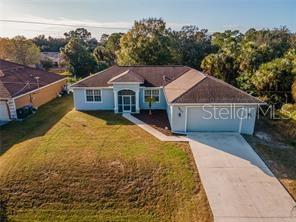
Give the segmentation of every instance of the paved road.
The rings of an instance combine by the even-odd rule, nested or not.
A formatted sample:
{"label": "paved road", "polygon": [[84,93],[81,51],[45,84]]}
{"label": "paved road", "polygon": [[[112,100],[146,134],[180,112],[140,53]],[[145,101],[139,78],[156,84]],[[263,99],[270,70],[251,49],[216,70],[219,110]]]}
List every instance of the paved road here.
{"label": "paved road", "polygon": [[242,136],[238,134],[224,133],[194,133],[187,136],[191,139],[190,144],[201,178],[204,187],[216,222],[296,222],[296,204],[288,193]]}

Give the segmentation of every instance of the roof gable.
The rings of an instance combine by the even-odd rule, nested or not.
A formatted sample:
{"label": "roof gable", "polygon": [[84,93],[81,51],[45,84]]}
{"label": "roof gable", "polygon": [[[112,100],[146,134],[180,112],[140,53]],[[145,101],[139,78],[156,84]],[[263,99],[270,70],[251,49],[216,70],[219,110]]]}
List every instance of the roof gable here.
{"label": "roof gable", "polygon": [[133,71],[132,70],[128,70],[114,77],[107,82],[112,84],[115,83],[138,83],[143,84],[144,82],[144,78]]}

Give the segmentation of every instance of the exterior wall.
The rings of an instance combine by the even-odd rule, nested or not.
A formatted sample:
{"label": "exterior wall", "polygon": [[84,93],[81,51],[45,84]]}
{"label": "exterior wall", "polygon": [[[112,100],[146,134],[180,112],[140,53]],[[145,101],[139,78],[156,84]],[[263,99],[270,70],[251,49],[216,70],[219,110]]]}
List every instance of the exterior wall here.
{"label": "exterior wall", "polygon": [[258,106],[249,106],[245,108],[248,112],[249,118],[243,119],[242,122],[241,129],[241,133],[246,134],[250,134],[250,135],[254,133],[255,124],[257,116],[257,110]]}
{"label": "exterior wall", "polygon": [[0,99],[0,121],[9,121],[10,119],[9,110],[8,105],[6,100],[2,101]]}
{"label": "exterior wall", "polygon": [[36,108],[48,102],[57,97],[58,93],[60,93],[67,81],[65,78],[65,80],[61,81],[43,88],[41,88],[41,89],[25,95],[20,97],[15,98],[15,103],[16,109],[20,108],[24,106],[32,104],[31,105]]}
{"label": "exterior wall", "polygon": [[74,105],[77,111],[78,110],[113,110],[114,108],[114,97],[113,90],[111,87],[110,89],[106,88],[101,88],[101,92],[102,100],[101,102],[87,102],[86,99],[85,89],[84,88],[78,89],[79,88],[74,88],[73,91]]}
{"label": "exterior wall", "polygon": [[[153,103],[151,109],[167,110],[167,103],[164,95],[163,88],[155,88],[160,90],[160,101],[157,103]],[[148,87],[146,88],[140,88],[140,102],[140,109],[149,109],[149,107],[148,103],[145,102],[144,97],[144,90],[147,89],[151,89]],[[154,87],[151,87],[152,90]]]}
{"label": "exterior wall", "polygon": [[172,111],[171,127],[172,131],[177,132],[186,132],[186,125],[185,127],[186,121],[186,106],[171,106]]}

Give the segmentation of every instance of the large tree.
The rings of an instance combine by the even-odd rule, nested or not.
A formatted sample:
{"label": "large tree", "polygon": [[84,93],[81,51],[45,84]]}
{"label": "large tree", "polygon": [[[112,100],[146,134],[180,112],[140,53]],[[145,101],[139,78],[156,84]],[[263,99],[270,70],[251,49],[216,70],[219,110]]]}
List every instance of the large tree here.
{"label": "large tree", "polygon": [[169,30],[171,38],[172,50],[173,61],[178,64],[187,65],[191,67],[199,69],[203,58],[207,55],[214,51],[214,47],[211,44],[211,40],[210,36],[205,29],[199,30],[198,26],[183,26],[180,31]]}
{"label": "large tree", "polygon": [[251,79],[252,82],[258,91],[258,95],[264,95],[268,101],[275,102],[286,102],[285,100],[289,97],[292,87],[294,81],[296,77],[296,54],[291,53],[287,53],[283,58],[278,58],[271,61],[267,63],[262,64]]}
{"label": "large tree", "polygon": [[40,51],[38,47],[30,40],[22,36],[17,36],[11,39],[0,39],[0,58],[3,59],[9,60],[20,64],[27,65],[33,65],[39,63],[40,59]]}
{"label": "large tree", "polygon": [[67,39],[65,38],[56,38],[49,36],[50,37],[45,37],[45,35],[40,35],[32,39],[32,40],[39,48],[42,52],[59,52],[62,47],[64,47],[67,43]]}
{"label": "large tree", "polygon": [[94,55],[96,59],[99,66],[106,67],[113,65],[117,63],[116,50],[117,52],[120,48],[120,39],[123,34],[121,33],[114,33],[110,35],[105,34],[103,35],[102,36],[98,46],[96,47],[94,51]]}
{"label": "large tree", "polygon": [[144,64],[149,65],[157,65],[170,64],[172,60],[171,56],[170,47],[170,39],[167,32],[166,27],[166,23],[161,19],[150,18],[148,19],[144,19],[140,21],[135,21],[134,26],[125,34],[121,37],[120,42],[120,48],[117,54],[119,64],[124,65]]}
{"label": "large tree", "polygon": [[96,71],[96,63],[95,59],[87,45],[82,39],[74,37],[72,37],[67,44],[61,51],[64,58],[69,64],[71,69],[71,71],[74,76],[81,77],[89,75],[91,73]]}

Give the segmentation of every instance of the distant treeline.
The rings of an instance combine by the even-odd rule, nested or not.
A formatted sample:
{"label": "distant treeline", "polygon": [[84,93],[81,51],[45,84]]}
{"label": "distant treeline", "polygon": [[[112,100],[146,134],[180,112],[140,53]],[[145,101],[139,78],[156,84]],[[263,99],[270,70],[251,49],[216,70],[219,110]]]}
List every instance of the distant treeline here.
{"label": "distant treeline", "polygon": [[203,71],[227,82],[248,92],[260,97],[266,101],[276,103],[291,102],[294,94],[296,98],[296,34],[283,27],[272,29],[250,29],[245,33],[235,30],[230,30],[209,34],[207,29],[200,29],[195,26],[185,26],[177,31],[166,27],[166,23],[161,19],[150,18],[135,22],[132,28],[126,33],[103,34],[100,40],[91,37],[91,33],[85,29],[81,28],[65,33],[65,38],[54,38],[41,35],[32,39],[41,51],[60,51],[67,62],[73,75],[82,77],[106,68],[114,64],[125,65],[160,65],[177,64],[186,65]]}

